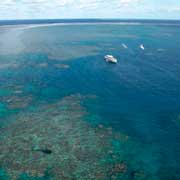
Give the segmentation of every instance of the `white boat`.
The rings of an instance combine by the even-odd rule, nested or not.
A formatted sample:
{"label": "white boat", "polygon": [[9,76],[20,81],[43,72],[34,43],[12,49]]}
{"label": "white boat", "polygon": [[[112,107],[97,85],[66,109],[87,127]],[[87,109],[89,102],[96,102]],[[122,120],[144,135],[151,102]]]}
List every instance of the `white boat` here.
{"label": "white boat", "polygon": [[107,55],[103,58],[107,61],[105,62],[113,63],[117,63],[117,59],[111,55]]}
{"label": "white boat", "polygon": [[123,43],[122,46],[123,48],[127,49],[128,48],[126,44]]}
{"label": "white boat", "polygon": [[145,48],[143,44],[141,44],[140,47],[142,50],[145,50]]}

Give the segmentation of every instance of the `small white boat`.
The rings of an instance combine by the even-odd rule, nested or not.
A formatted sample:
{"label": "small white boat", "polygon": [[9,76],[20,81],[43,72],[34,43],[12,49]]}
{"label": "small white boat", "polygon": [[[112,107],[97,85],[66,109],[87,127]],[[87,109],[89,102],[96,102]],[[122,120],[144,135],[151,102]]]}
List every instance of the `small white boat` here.
{"label": "small white boat", "polygon": [[122,43],[122,47],[126,49],[128,48],[126,44]]}
{"label": "small white boat", "polygon": [[145,50],[145,48],[143,44],[141,44],[140,47],[142,50]]}
{"label": "small white boat", "polygon": [[105,62],[113,63],[117,63],[117,59],[111,55],[107,55],[103,58],[107,61]]}

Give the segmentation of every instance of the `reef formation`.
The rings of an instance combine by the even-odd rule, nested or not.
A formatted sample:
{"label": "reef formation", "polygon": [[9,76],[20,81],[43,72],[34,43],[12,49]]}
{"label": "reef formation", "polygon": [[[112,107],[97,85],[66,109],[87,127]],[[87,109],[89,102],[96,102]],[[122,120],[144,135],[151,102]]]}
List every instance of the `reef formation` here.
{"label": "reef formation", "polygon": [[118,133],[113,132],[112,129],[100,124],[93,128],[91,124],[84,120],[88,113],[81,103],[85,97],[80,95],[72,95],[62,99],[57,103],[45,105],[37,109],[31,111],[18,113],[16,116],[13,116],[14,120],[8,125],[0,129],[0,165],[6,175],[0,177],[8,177],[13,180],[26,179],[31,179],[76,180],[91,180],[128,179],[133,176],[133,179],[148,179],[148,177],[142,169],[132,169],[132,165],[127,160],[126,156],[122,152],[127,151],[126,147],[133,148],[127,144],[133,144],[128,136]]}

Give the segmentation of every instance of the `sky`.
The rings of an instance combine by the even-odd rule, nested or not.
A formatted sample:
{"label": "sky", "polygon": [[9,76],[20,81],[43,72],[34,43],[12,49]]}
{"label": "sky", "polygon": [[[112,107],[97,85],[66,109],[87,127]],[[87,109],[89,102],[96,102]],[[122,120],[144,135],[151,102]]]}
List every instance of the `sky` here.
{"label": "sky", "polygon": [[132,18],[155,19],[180,19],[180,0],[0,0],[0,20],[11,19],[51,19],[80,18]]}

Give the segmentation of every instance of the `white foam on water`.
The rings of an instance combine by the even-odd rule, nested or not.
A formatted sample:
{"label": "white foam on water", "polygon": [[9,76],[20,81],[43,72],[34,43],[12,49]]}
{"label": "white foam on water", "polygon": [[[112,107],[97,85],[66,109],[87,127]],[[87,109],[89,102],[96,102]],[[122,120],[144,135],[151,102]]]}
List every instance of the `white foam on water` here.
{"label": "white foam on water", "polygon": [[159,52],[162,52],[166,50],[164,49],[160,48],[156,50]]}
{"label": "white foam on water", "polygon": [[142,23],[136,22],[131,22],[133,23],[129,22],[103,22],[99,23],[93,22],[81,23],[83,22],[76,23],[72,23],[68,22],[64,23],[59,23],[59,22],[57,23],[51,23],[35,24],[25,24],[9,25],[0,25],[0,28],[14,28],[22,30],[32,29],[41,27],[45,27],[60,26],[70,26],[68,25],[72,26],[73,24],[73,26],[82,25],[142,25]]}

